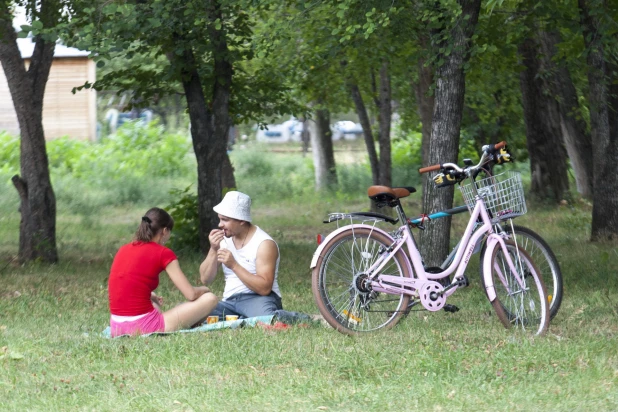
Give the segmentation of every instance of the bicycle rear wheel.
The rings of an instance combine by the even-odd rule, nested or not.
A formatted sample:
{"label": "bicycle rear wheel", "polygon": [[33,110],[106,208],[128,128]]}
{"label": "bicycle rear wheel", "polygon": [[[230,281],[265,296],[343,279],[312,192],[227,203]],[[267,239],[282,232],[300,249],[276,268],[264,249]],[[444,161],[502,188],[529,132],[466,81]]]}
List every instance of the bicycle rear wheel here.
{"label": "bicycle rear wheel", "polygon": [[[339,332],[351,335],[391,328],[397,323],[406,310],[409,300],[409,295],[393,295],[372,291],[366,281],[367,271],[379,258],[384,249],[393,243],[393,239],[370,228],[350,228],[335,236],[324,248],[312,273],[312,291],[318,307],[325,320]],[[403,277],[410,277],[405,254],[400,249],[386,264],[380,273],[382,274]]]}
{"label": "bicycle rear wheel", "polygon": [[499,245],[494,248],[491,258],[491,275],[497,298],[492,303],[498,317],[506,328],[515,327],[533,335],[541,335],[545,333],[549,324],[549,307],[545,288],[543,281],[539,275],[539,271],[530,257],[521,247],[517,247],[514,242],[507,240],[506,244],[508,253],[516,266],[517,273],[523,282],[523,288],[517,281],[507,262],[504,252]]}
{"label": "bicycle rear wheel", "polygon": [[[549,302],[550,316],[550,320],[555,317],[560,307],[563,295],[563,284],[560,266],[552,250],[542,237],[532,230],[523,226],[506,224],[501,228],[515,240],[519,247],[524,249],[531,258],[539,270],[539,274],[545,285],[547,292],[547,297]],[[513,237],[513,232],[514,230],[515,236]]]}

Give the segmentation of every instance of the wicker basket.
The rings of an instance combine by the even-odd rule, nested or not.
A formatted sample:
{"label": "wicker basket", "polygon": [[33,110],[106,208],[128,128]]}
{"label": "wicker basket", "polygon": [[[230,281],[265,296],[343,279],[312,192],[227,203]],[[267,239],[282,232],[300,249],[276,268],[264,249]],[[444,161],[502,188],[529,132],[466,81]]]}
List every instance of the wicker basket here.
{"label": "wicker basket", "polygon": [[475,185],[479,195],[484,201],[487,209],[490,213],[490,217],[493,223],[500,221],[523,215],[527,212],[522,182],[520,173],[509,171],[491,177],[475,181],[475,182],[460,186],[465,203],[471,213],[476,203],[475,194],[473,185]]}

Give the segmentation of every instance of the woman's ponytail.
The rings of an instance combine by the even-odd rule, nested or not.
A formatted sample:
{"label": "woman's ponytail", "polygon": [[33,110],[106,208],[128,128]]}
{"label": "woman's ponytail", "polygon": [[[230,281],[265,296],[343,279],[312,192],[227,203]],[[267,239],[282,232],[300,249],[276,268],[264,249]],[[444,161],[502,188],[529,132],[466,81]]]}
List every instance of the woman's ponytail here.
{"label": "woman's ponytail", "polygon": [[150,242],[159,232],[165,228],[167,228],[171,231],[174,225],[174,222],[170,215],[164,210],[159,208],[150,208],[142,218],[139,226],[134,236],[134,241],[143,242]]}

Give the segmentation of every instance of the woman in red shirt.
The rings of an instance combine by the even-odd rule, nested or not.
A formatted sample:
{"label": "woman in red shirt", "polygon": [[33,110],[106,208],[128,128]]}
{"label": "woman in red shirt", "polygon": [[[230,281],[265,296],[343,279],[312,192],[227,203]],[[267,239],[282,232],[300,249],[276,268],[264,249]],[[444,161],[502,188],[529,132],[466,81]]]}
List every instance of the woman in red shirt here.
{"label": "woman in red shirt", "polygon": [[[110,322],[112,337],[127,334],[146,334],[156,332],[168,332],[190,327],[204,319],[213,310],[217,303],[217,297],[205,286],[192,286],[180,268],[177,258],[173,251],[163,245],[169,240],[174,221],[167,212],[159,208],[152,208],[144,215],[132,242],[123,246],[118,250],[111,267],[108,288],[111,317]],[[154,293],[159,283],[159,275],[162,271],[166,272],[174,284],[182,293],[188,301],[162,313],[160,307],[163,299]]]}

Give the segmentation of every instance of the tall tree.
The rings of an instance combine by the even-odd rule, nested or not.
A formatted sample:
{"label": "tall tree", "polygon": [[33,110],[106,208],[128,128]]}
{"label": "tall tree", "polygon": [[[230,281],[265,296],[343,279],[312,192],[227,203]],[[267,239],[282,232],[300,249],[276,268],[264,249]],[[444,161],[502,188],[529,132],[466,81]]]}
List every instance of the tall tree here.
{"label": "tall tree", "polygon": [[314,110],[315,117],[311,123],[311,127],[312,131],[310,136],[315,174],[316,190],[333,189],[337,186],[337,178],[333,148],[332,133],[330,127],[330,113],[328,109],[322,108],[318,108]]}
{"label": "tall tree", "polygon": [[559,105],[560,125],[566,148],[574,173],[578,192],[585,198],[592,198],[593,190],[593,170],[591,138],[582,115],[582,111],[579,103],[576,89],[565,61],[558,54],[557,47],[561,40],[559,32],[553,31],[543,31],[539,34],[541,53],[544,64],[552,74],[548,80],[552,88],[551,93],[555,98]]}
{"label": "tall tree", "polygon": [[537,197],[542,198],[552,197],[556,203],[561,201],[568,190],[568,183],[566,153],[563,142],[560,124],[560,114],[558,103],[553,95],[551,86],[546,80],[549,76],[546,72],[541,56],[540,43],[536,38],[530,37],[521,42],[518,50],[525,68],[520,74],[520,80],[528,149],[529,153],[531,174],[531,193]]}
{"label": "tall tree", "polygon": [[170,0],[148,0],[150,1],[100,2],[86,10],[86,17],[73,23],[80,28],[73,40],[96,53],[100,65],[120,54],[129,58],[134,55],[146,55],[158,64],[147,66],[136,64],[119,71],[115,70],[100,79],[94,87],[131,91],[141,102],[151,102],[154,96],[176,93],[179,85],[186,99],[191,125],[191,134],[197,162],[197,179],[200,237],[200,248],[205,251],[209,248],[208,233],[218,222],[217,214],[211,208],[221,200],[223,185],[223,170],[231,171],[226,151],[232,113],[238,123],[263,115],[278,113],[289,101],[285,96],[285,85],[278,85],[275,76],[259,67],[246,64],[254,57],[253,28],[256,20],[270,5],[266,1],[255,7],[251,1],[237,1],[215,0],[209,2]]}
{"label": "tall tree", "polygon": [[42,0],[36,4],[39,8],[30,6],[28,10],[34,37],[35,47],[27,69],[17,44],[17,35],[13,26],[12,1],[2,0],[0,4],[0,59],[8,84],[20,128],[20,175],[16,175],[11,179],[19,194],[21,219],[20,226],[19,260],[23,262],[39,259],[48,262],[57,262],[58,258],[56,242],[56,201],[50,178],[42,118],[44,92],[52,63],[57,36],[52,32],[61,19],[62,1]]}
{"label": "tall tree", "polygon": [[582,30],[586,47],[588,70],[591,134],[592,136],[594,185],[591,240],[618,239],[618,175],[617,171],[618,159],[618,131],[610,127],[611,111],[618,110],[618,107],[609,107],[610,103],[616,102],[616,99],[610,96],[608,82],[615,79],[609,69],[613,65],[607,61],[615,50],[606,49],[611,40],[607,35],[610,31],[603,25],[603,17],[610,14],[604,2],[593,0],[578,0]]}
{"label": "tall tree", "polygon": [[331,35],[333,20],[331,5],[326,2],[307,3],[302,1],[281,2],[272,9],[268,19],[259,23],[260,42],[264,48],[269,50],[269,55],[264,60],[263,64],[281,74],[285,82],[291,85],[299,110],[295,111],[290,107],[289,113],[304,118],[303,125],[302,143],[304,149],[310,141],[315,175],[315,189],[319,190],[336,188],[338,182],[330,122],[332,112],[344,110],[350,104],[344,100],[342,79],[337,69],[338,61],[342,48],[336,36]]}
{"label": "tall tree", "polygon": [[[352,0],[335,4],[337,21],[332,32],[340,36],[340,41],[345,48],[345,57],[341,66],[347,87],[362,128],[369,158],[373,184],[392,186],[391,138],[393,97],[392,84],[392,77],[398,65],[404,65],[408,59],[395,57],[405,55],[409,52],[410,30],[404,27],[411,22],[405,9],[412,6],[407,1],[397,5],[379,1],[369,1]],[[373,126],[372,118],[377,118],[377,127]],[[379,146],[376,151],[376,140]]]}
{"label": "tall tree", "polygon": [[[435,75],[435,100],[432,125],[432,134],[429,151],[429,165],[447,162],[456,162],[459,150],[460,130],[462,118],[465,89],[465,75],[464,66],[469,56],[470,45],[480,11],[481,0],[458,0],[456,7],[450,10],[446,9],[439,12],[444,23],[441,29],[437,30],[432,36],[440,53]],[[441,219],[433,223],[432,231],[423,231],[421,235],[421,245],[426,265],[437,265],[448,254],[450,233],[450,219]],[[423,209],[429,211],[449,209],[452,205],[454,191],[451,187],[437,189],[428,178],[424,185]]]}
{"label": "tall tree", "polygon": [[380,66],[379,75],[379,91],[377,92],[376,103],[379,115],[379,139],[378,139],[380,151],[379,152],[380,159],[379,166],[379,184],[387,186],[392,186],[392,171],[391,148],[392,95],[391,88],[391,80],[389,63],[385,58]]}
{"label": "tall tree", "polygon": [[347,82],[351,97],[355,105],[356,112],[358,116],[363,132],[364,139],[367,150],[372,176],[372,183],[375,185],[381,184],[380,175],[380,164],[377,152],[375,146],[375,141],[372,126],[366,106],[359,87],[356,81],[349,79]]}
{"label": "tall tree", "polygon": [[[432,124],[434,101],[434,97],[431,88],[433,84],[433,69],[426,56],[421,55],[417,63],[418,71],[418,81],[413,85],[422,129],[422,151],[421,156],[423,164],[429,164],[429,149],[431,137]],[[427,35],[422,35],[419,40],[419,44],[422,49],[428,49],[429,40]]]}

